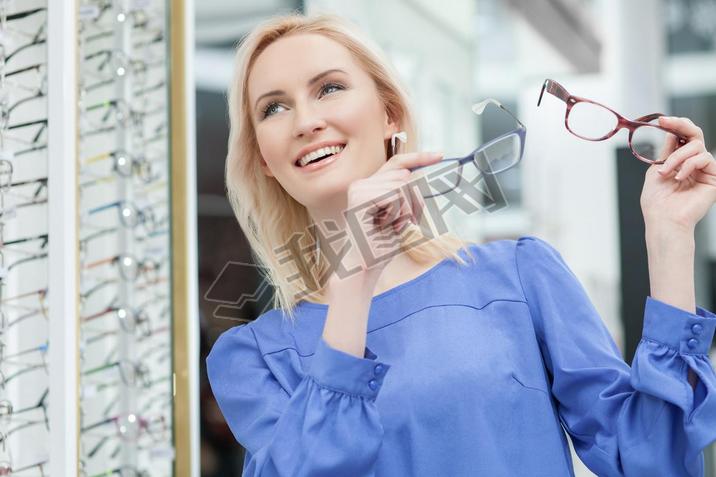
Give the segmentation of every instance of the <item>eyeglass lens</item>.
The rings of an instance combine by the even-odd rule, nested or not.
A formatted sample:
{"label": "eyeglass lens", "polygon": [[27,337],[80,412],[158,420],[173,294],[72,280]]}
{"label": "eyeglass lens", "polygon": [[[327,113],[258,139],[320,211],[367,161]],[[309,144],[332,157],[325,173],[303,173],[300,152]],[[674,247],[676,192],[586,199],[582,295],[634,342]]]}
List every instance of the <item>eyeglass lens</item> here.
{"label": "eyeglass lens", "polygon": [[510,116],[499,107],[493,104],[489,104],[484,113],[478,116],[481,125],[481,129],[487,140],[475,151],[472,162],[477,168],[472,167],[471,163],[461,164],[457,161],[442,161],[419,169],[420,173],[425,175],[426,186],[429,193],[422,193],[425,199],[447,194],[459,187],[461,181],[465,180],[465,173],[471,178],[473,174],[496,174],[504,171],[516,165],[520,160],[522,152],[522,138],[514,129],[517,124]]}

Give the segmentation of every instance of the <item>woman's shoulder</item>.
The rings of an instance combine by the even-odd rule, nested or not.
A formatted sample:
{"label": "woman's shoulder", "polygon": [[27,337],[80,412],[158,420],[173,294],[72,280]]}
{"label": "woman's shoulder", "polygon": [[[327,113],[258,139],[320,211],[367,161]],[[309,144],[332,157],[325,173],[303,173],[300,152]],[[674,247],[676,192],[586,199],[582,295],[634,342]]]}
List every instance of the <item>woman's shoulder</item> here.
{"label": "woman's shoulder", "polygon": [[467,266],[454,265],[462,273],[453,277],[457,279],[467,278],[480,284],[480,291],[481,299],[486,300],[513,299],[524,300],[522,282],[529,278],[529,269],[536,266],[543,267],[562,262],[561,256],[557,250],[545,240],[535,235],[522,235],[515,238],[497,239],[481,243],[470,243],[465,250],[460,251],[461,256],[467,259]]}
{"label": "woman's shoulder", "polygon": [[468,264],[476,266],[481,270],[489,270],[493,271],[496,269],[509,270],[516,262],[518,254],[524,254],[523,249],[530,253],[544,253],[544,251],[553,251],[554,249],[550,244],[541,238],[534,235],[523,235],[516,238],[507,238],[490,240],[482,243],[470,242],[464,247],[459,252],[462,257],[468,259]]}
{"label": "woman's shoulder", "polygon": [[290,334],[286,328],[291,326],[283,311],[275,308],[264,312],[252,321],[234,326],[222,332],[213,345],[211,352],[220,352],[229,349],[242,349],[251,348],[260,354],[265,354],[290,344]]}
{"label": "woman's shoulder", "polygon": [[[461,256],[466,257],[470,255],[478,259],[483,268],[490,265],[500,266],[504,267],[506,262],[514,262],[519,256],[526,255],[559,254],[559,253],[549,242],[542,238],[535,235],[522,235],[515,238],[496,239],[482,243],[469,242],[468,246],[463,248],[460,252]],[[465,249],[469,250],[469,255],[467,255]]]}

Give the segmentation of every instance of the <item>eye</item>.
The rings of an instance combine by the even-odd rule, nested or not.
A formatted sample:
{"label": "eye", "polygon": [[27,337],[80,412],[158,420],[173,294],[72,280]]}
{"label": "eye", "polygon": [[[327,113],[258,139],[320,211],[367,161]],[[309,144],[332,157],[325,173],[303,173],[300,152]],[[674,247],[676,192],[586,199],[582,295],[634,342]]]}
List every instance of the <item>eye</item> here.
{"label": "eye", "polygon": [[[337,90],[342,90],[346,88],[342,85],[334,82],[327,82],[322,84],[320,88],[320,92],[323,93],[328,90],[332,88],[337,88]],[[263,119],[273,114],[271,112],[274,106],[281,106],[275,102],[271,102],[264,107],[262,114],[262,119]]]}
{"label": "eye", "polygon": [[262,115],[262,119],[267,117],[271,114],[269,114],[273,106],[279,106],[279,104],[275,102],[270,102],[272,103],[267,104],[263,110]]}
{"label": "eye", "polygon": [[332,82],[328,82],[322,84],[320,91],[323,92],[330,89],[334,87],[340,90],[344,89],[344,87],[340,84]]}

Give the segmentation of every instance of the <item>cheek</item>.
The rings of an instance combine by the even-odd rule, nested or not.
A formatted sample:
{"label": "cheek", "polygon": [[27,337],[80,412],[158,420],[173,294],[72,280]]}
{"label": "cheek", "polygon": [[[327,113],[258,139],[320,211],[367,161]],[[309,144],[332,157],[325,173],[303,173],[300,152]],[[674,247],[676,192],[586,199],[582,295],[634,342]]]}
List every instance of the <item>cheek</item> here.
{"label": "cheek", "polygon": [[257,131],[256,134],[257,142],[262,156],[268,165],[272,170],[276,169],[282,161],[285,155],[281,148],[283,143],[275,140],[277,132],[275,131]]}
{"label": "cheek", "polygon": [[362,135],[369,132],[369,126],[375,123],[376,119],[380,120],[375,109],[367,98],[360,97],[356,95],[351,101],[342,103],[340,107],[332,108],[331,115],[336,125],[353,135]]}
{"label": "cheek", "polygon": [[384,111],[382,103],[374,97],[364,97],[347,108],[341,113],[342,121],[341,123],[350,136],[361,138],[361,142],[360,149],[365,153],[366,157],[375,158],[375,162],[369,160],[373,165],[369,167],[379,167],[387,158],[384,137]]}

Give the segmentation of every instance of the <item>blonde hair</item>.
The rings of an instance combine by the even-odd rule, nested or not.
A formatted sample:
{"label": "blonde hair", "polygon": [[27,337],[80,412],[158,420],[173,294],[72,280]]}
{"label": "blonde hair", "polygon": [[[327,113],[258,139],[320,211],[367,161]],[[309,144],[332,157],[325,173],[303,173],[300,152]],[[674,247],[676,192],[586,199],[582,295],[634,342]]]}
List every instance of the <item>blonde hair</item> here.
{"label": "blonde hair", "polygon": [[[374,81],[387,112],[407,132],[408,140],[403,151],[416,151],[417,133],[413,114],[409,107],[408,96],[396,72],[379,47],[369,39],[361,35],[355,26],[337,15],[325,13],[308,16],[296,12],[273,17],[254,28],[241,42],[237,48],[233,77],[228,96],[230,127],[225,173],[228,197],[236,217],[250,244],[257,264],[264,269],[265,279],[275,288],[274,307],[280,307],[289,318],[294,319],[294,307],[306,294],[306,287],[301,287],[301,282],[315,292],[310,295],[325,300],[327,296],[324,280],[330,272],[330,263],[317,252],[315,238],[311,244],[299,244],[300,237],[309,235],[313,221],[306,208],[285,191],[275,178],[266,176],[260,166],[261,156],[251,118],[247,82],[251,68],[262,51],[273,42],[281,38],[302,33],[320,34],[339,43],[348,49]],[[469,256],[468,243],[450,232],[428,239],[417,225],[410,223],[401,234],[401,250],[418,263],[425,264],[449,257],[462,264],[466,263],[458,253],[463,246]],[[281,250],[281,255],[291,257],[292,266],[287,267],[274,250]],[[423,238],[422,243],[406,246]]]}

